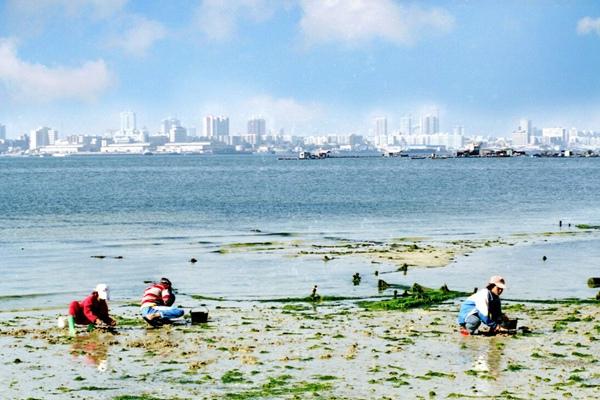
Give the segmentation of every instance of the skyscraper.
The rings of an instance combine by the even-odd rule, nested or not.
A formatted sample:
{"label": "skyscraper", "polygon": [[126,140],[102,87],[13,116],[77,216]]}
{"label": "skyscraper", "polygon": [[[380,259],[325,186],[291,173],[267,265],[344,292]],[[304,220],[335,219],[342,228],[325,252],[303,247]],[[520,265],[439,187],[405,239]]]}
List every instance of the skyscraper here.
{"label": "skyscraper", "polygon": [[40,127],[36,129],[31,131],[30,130],[29,148],[32,150],[45,146],[49,145],[49,134],[50,128],[46,127]]}
{"label": "skyscraper", "polygon": [[378,136],[386,136],[387,134],[387,118],[385,117],[379,117],[375,118],[375,135]]}
{"label": "skyscraper", "polygon": [[133,135],[136,130],[136,116],[134,112],[130,111],[125,111],[120,113],[121,127],[121,135]]}
{"label": "skyscraper", "polygon": [[6,129],[5,125],[0,124],[0,140],[6,140]]}
{"label": "skyscraper", "polygon": [[264,136],[266,133],[266,123],[264,119],[260,118],[254,118],[248,121],[247,130],[247,134],[249,135]]}
{"label": "skyscraper", "polygon": [[436,113],[434,116],[433,114],[428,114],[421,117],[421,134],[429,135],[439,133],[439,118]]}
{"label": "skyscraper", "polygon": [[400,132],[403,134],[407,135],[411,135],[413,127],[412,126],[412,116],[409,114],[402,118],[401,117],[400,126]]}
{"label": "skyscraper", "polygon": [[185,142],[187,139],[187,133],[186,129],[180,126],[177,126],[173,125],[170,130],[169,133],[169,142],[174,143],[178,143]]}
{"label": "skyscraper", "polygon": [[528,136],[531,136],[533,133],[532,125],[532,121],[524,118],[519,121],[519,126],[518,130],[524,132],[526,132]]}
{"label": "skyscraper", "polygon": [[180,127],[181,125],[180,121],[178,119],[171,117],[168,118],[161,121],[161,134],[166,136],[170,135],[171,128],[174,127]]}
{"label": "skyscraper", "polygon": [[229,136],[229,118],[222,116],[216,117],[209,115],[204,118],[203,124],[203,128],[204,136],[211,138],[221,136]]}

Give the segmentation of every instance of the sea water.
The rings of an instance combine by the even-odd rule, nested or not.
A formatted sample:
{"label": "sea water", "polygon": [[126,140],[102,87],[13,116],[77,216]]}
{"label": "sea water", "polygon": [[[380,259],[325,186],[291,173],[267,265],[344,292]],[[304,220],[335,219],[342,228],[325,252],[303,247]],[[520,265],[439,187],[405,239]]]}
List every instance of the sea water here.
{"label": "sea water", "polygon": [[[114,300],[137,300],[147,282],[168,275],[181,294],[195,294],[232,299],[253,299],[308,295],[315,283],[322,294],[346,296],[369,296],[377,294],[373,265],[367,259],[343,257],[324,263],[320,257],[292,257],[288,251],[262,252],[243,251],[223,254],[216,251],[226,244],[252,242],[313,243],[336,239],[384,241],[400,237],[421,237],[438,240],[510,237],[515,234],[557,231],[560,219],[565,229],[568,223],[600,224],[600,158],[532,158],[413,160],[397,158],[367,158],[311,160],[279,160],[273,155],[187,156],[154,156],[75,156],[60,158],[0,157],[0,310],[60,305],[89,293],[98,281],[109,284]],[[481,250],[459,259],[447,268],[412,270],[406,275],[390,274],[385,279],[396,283],[434,285],[447,283],[453,288],[464,290],[483,285],[490,274],[503,273],[509,282],[507,295],[534,298],[592,297],[596,291],[585,287],[586,278],[600,275],[600,250],[598,234],[581,235]],[[357,271],[364,277],[360,286],[353,286],[351,276]]]}

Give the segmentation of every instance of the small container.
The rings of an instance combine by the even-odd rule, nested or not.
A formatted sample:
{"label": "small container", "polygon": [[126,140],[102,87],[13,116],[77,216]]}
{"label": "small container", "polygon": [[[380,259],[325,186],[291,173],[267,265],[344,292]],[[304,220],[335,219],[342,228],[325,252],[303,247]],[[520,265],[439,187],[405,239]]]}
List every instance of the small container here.
{"label": "small container", "polygon": [[207,323],[208,321],[208,317],[209,311],[205,304],[201,304],[201,308],[194,309],[190,310],[191,319],[191,323],[194,324]]}
{"label": "small container", "polygon": [[502,325],[505,329],[512,330],[516,330],[517,328],[518,319],[507,319]]}

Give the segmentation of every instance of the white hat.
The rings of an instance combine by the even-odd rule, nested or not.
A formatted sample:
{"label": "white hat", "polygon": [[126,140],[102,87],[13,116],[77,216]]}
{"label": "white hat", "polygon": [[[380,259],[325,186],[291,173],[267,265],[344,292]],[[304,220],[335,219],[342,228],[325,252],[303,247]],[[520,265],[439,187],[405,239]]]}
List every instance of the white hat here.
{"label": "white hat", "polygon": [[496,275],[491,277],[489,283],[494,285],[502,289],[504,289],[506,288],[506,284],[504,278]]}
{"label": "white hat", "polygon": [[98,298],[102,300],[108,300],[110,299],[108,286],[105,284],[98,284],[95,289],[94,291],[98,293]]}

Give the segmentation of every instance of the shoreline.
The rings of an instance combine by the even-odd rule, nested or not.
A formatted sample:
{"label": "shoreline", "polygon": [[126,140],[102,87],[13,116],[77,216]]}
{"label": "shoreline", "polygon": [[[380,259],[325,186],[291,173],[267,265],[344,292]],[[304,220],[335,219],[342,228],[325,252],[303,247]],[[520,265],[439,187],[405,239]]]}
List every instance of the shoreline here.
{"label": "shoreline", "polygon": [[[209,324],[192,325],[188,323],[155,329],[148,327],[138,314],[137,298],[123,298],[110,304],[111,314],[120,321],[115,334],[99,330],[89,333],[80,327],[74,339],[56,326],[56,316],[66,313],[66,306],[58,308],[9,310],[0,312],[0,353],[5,361],[0,370],[8,385],[1,394],[9,398],[80,399],[95,398],[117,400],[196,399],[323,398],[327,399],[466,398],[534,399],[545,397],[593,398],[600,385],[600,363],[595,355],[600,353],[600,302],[589,300],[548,300],[511,298],[510,291],[504,297],[504,311],[529,329],[510,336],[460,336],[455,320],[462,297],[423,307],[404,310],[370,310],[359,305],[358,298],[373,301],[391,299],[392,288],[371,296],[324,297],[324,301],[312,302],[303,297],[253,299],[216,298],[199,294],[179,293],[177,303],[193,307],[205,302],[210,309]],[[216,248],[228,250],[215,255],[224,257],[262,253],[266,256],[285,255],[295,258],[317,258],[325,267],[337,262],[352,265],[351,259],[364,259],[371,270],[380,270],[380,277],[395,285],[405,273],[397,267],[410,262],[409,277],[418,276],[417,271],[448,270],[452,257],[489,256],[484,250],[509,249],[534,243],[556,245],[573,236],[590,237],[586,231],[521,234],[505,239],[448,240],[436,245],[424,238],[398,238],[382,242],[354,241],[331,239],[321,243],[290,237],[285,244],[264,241],[230,242]],[[437,256],[445,266],[427,268]],[[373,285],[375,277],[369,277],[365,285]],[[318,254],[301,254],[307,249]],[[326,254],[334,258],[321,260]]]}

